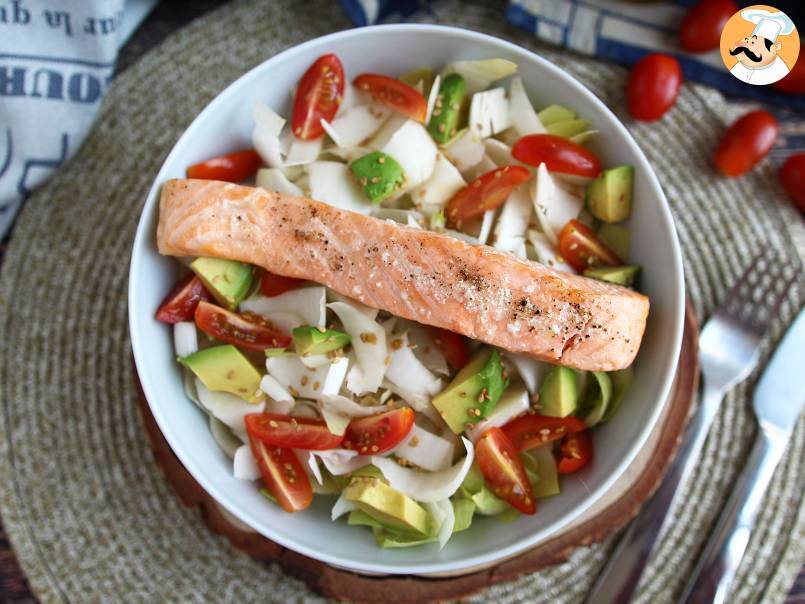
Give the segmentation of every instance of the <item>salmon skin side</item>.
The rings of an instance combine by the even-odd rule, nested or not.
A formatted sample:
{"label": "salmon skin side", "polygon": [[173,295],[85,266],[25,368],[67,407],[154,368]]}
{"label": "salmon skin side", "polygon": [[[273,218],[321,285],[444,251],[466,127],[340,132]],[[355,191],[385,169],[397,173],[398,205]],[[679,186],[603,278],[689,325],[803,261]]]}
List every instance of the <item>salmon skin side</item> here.
{"label": "salmon skin side", "polygon": [[629,367],[639,349],[650,305],[646,296],[616,285],[558,271],[485,246],[474,246],[455,238],[340,209],[316,201],[218,181],[174,179],[162,187],[157,235],[159,253],[176,256],[207,256],[236,260],[259,266],[273,273],[317,282],[366,305],[408,319],[444,328],[513,352],[522,353],[547,362],[584,370],[609,371]]}

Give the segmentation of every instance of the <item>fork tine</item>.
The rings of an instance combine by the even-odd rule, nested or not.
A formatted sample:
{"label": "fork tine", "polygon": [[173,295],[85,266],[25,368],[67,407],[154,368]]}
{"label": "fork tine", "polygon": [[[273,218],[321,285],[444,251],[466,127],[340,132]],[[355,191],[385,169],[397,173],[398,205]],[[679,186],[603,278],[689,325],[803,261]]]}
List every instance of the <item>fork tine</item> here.
{"label": "fork tine", "polygon": [[781,304],[787,290],[800,274],[792,264],[784,261],[771,248],[764,248],[752,261],[727,295],[725,301],[716,311],[714,317],[721,317],[737,323],[745,329],[759,336],[765,332],[771,319]]}

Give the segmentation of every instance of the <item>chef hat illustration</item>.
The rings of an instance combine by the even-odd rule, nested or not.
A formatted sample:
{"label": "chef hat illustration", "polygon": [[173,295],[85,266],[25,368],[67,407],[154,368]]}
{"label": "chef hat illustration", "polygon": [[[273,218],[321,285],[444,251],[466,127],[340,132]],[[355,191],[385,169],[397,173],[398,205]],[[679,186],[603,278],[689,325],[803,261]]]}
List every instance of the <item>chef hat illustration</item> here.
{"label": "chef hat illustration", "polygon": [[794,26],[793,22],[787,15],[782,12],[773,12],[762,9],[746,9],[741,12],[742,18],[752,23],[756,24],[752,34],[762,37],[774,42],[779,35],[787,35],[793,32]]}

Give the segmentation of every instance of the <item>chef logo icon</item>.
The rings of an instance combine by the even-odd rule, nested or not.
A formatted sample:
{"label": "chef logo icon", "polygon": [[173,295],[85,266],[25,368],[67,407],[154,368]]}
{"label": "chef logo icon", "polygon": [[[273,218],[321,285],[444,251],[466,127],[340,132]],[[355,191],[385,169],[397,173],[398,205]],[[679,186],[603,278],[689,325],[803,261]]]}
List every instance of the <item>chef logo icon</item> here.
{"label": "chef logo icon", "polygon": [[737,12],[728,20],[721,34],[720,47],[722,59],[732,75],[743,82],[754,85],[767,85],[778,81],[787,75],[798,58],[800,43],[797,30],[792,20],[784,13],[773,7],[764,5],[754,5]]}

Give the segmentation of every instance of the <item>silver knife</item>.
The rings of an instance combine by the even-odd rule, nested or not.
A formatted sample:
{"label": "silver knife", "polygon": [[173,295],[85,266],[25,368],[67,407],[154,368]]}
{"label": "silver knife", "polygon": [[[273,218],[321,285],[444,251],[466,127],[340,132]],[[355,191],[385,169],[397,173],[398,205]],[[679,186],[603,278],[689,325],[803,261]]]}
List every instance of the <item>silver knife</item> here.
{"label": "silver knife", "polygon": [[682,602],[696,604],[725,602],[730,586],[747,546],[754,523],[768,485],[779,462],[805,402],[805,311],[803,309],[775,351],[754,392],[753,406],[758,422],[758,431],[754,445],[743,471],[726,505],[683,594]]}

